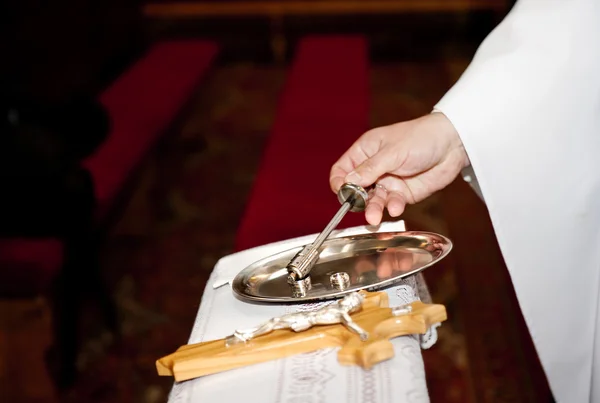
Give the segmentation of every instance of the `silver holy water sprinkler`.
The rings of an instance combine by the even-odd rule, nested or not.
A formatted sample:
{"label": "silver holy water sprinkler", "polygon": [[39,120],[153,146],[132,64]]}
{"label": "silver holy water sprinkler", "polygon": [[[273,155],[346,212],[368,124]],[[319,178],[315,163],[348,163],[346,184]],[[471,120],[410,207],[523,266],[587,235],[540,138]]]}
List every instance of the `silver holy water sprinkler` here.
{"label": "silver holy water sprinkler", "polygon": [[[389,287],[402,279],[412,276],[433,265],[446,256],[452,248],[452,242],[442,235],[421,231],[406,231],[402,222],[396,230],[378,231],[363,231],[356,228],[346,235],[331,237],[332,231],[336,228],[348,211],[360,212],[366,209],[371,189],[346,182],[337,193],[341,206],[322,232],[311,243],[289,249],[261,258],[242,269],[231,282],[232,290],[235,296],[243,301],[253,303],[303,303],[336,299],[353,292],[364,290],[374,290]],[[384,265],[387,270],[377,270]]]}
{"label": "silver holy water sprinkler", "polygon": [[295,255],[287,266],[288,276],[287,282],[292,288],[292,293],[296,296],[303,296],[311,288],[310,271],[317,261],[320,254],[320,248],[331,233],[339,224],[348,211],[355,212],[360,212],[365,210],[369,196],[367,190],[357,185],[350,183],[345,183],[340,189],[337,194],[339,202],[342,204],[340,208],[321,233],[317,237],[314,242],[306,246],[299,252]]}

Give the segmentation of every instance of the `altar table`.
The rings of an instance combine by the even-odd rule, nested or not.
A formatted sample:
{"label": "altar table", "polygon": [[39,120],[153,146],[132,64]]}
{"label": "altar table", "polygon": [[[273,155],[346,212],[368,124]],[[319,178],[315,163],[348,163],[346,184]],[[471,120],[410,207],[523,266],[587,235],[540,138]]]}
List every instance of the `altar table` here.
{"label": "altar table", "polygon": [[[425,335],[400,337],[392,340],[395,351],[395,357],[368,370],[352,366],[341,366],[337,361],[337,348],[330,348],[245,367],[174,384],[169,396],[169,403],[224,403],[233,402],[256,403],[341,403],[345,402],[402,403],[421,403],[429,401],[421,350],[434,344],[437,338],[435,325]],[[316,234],[257,247],[226,256],[216,264],[203,295],[201,304],[188,344],[223,338],[233,333],[236,329],[252,327],[272,317],[295,311],[311,310],[331,302],[293,305],[257,305],[243,302],[234,297],[229,283],[238,272],[255,261],[266,256],[312,242]],[[407,278],[385,290],[390,298],[390,306],[402,305],[419,299],[430,303],[428,291],[420,274]],[[334,231],[330,237],[344,236],[372,232],[373,228],[362,226]],[[376,231],[404,231],[404,222],[383,223]]]}

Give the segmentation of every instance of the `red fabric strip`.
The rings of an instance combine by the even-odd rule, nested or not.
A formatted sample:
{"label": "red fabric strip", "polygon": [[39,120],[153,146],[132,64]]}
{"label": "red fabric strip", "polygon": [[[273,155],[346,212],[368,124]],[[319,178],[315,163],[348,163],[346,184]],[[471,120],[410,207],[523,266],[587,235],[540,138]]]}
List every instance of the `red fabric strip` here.
{"label": "red fabric strip", "polygon": [[[264,152],[251,194],[237,234],[235,249],[239,250],[321,231],[340,207],[337,197],[330,189],[328,180],[330,167],[353,142],[368,128],[369,108],[368,63],[368,48],[366,39],[360,36],[314,36],[303,39],[300,43],[283,92],[272,131]],[[366,224],[363,213],[348,213],[339,228]]]}

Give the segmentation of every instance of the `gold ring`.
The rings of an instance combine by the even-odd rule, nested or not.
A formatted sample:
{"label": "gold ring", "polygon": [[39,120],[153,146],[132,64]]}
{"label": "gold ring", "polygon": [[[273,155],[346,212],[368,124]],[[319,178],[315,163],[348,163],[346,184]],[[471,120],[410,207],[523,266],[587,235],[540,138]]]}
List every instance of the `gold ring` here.
{"label": "gold ring", "polygon": [[378,183],[376,183],[375,186],[376,187],[381,189],[387,193],[388,193],[388,190],[382,185]]}

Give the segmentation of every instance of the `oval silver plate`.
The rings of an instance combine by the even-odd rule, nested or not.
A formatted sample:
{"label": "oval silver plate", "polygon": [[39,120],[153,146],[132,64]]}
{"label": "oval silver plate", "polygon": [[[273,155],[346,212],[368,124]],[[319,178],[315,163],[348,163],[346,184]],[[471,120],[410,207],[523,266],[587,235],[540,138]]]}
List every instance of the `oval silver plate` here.
{"label": "oval silver plate", "polygon": [[[452,250],[452,242],[444,236],[429,232],[408,231],[368,234],[328,239],[322,245],[319,259],[310,272],[311,287],[303,296],[294,296],[292,288],[287,282],[288,273],[286,267],[290,261],[303,247],[298,247],[267,257],[255,262],[240,272],[232,282],[232,290],[237,297],[248,302],[260,302],[295,303],[338,298],[350,292],[361,290],[374,290],[390,286],[401,279],[415,274],[443,259]],[[340,290],[340,278],[344,280]]]}

